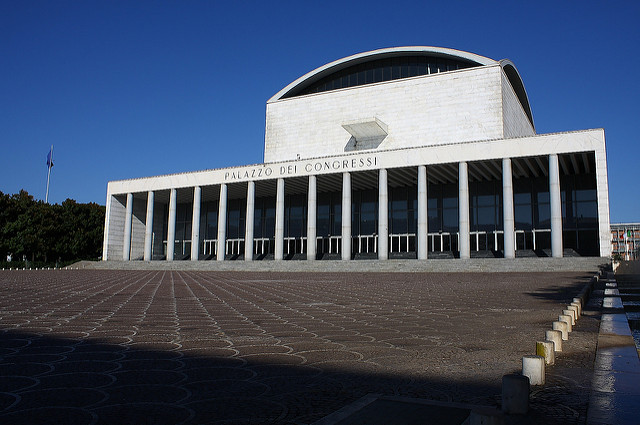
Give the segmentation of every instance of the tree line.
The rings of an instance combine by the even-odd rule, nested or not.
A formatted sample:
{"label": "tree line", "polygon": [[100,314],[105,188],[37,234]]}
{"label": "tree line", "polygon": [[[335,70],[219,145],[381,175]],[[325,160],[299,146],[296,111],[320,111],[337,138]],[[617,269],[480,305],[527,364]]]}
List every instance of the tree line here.
{"label": "tree line", "polygon": [[61,266],[80,260],[98,260],[102,254],[103,232],[105,213],[105,207],[94,203],[78,203],[74,200],[68,198],[61,204],[48,204],[35,198],[22,189],[19,194],[5,194],[0,191],[0,262],[8,266],[32,266]]}

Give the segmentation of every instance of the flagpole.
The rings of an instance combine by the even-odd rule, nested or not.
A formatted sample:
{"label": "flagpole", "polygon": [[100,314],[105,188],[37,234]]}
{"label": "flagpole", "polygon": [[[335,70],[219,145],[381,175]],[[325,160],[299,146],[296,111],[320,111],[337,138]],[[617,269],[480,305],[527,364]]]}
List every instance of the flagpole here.
{"label": "flagpole", "polygon": [[51,145],[50,157],[50,161],[48,164],[48,168],[47,183],[46,190],[45,203],[48,203],[48,196],[50,180],[50,172],[52,167],[53,161],[53,145]]}

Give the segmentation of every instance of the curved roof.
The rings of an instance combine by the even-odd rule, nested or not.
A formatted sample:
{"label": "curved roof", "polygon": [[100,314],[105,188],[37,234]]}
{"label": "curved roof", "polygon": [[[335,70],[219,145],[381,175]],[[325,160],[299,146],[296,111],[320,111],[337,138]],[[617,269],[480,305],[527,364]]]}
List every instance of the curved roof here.
{"label": "curved roof", "polygon": [[513,63],[509,60],[497,61],[480,55],[453,49],[428,46],[406,46],[404,47],[386,48],[360,53],[337,60],[315,69],[297,79],[285,87],[268,100],[268,103],[299,95],[303,90],[326,77],[353,66],[387,58],[409,56],[421,56],[440,57],[467,63],[471,66],[501,65],[533,127],[533,119],[527,95],[521,78]]}
{"label": "curved roof", "polygon": [[505,73],[529,120],[532,126],[535,128],[531,109],[526,91],[522,80],[519,73],[512,62],[508,59],[504,59],[499,62]]}

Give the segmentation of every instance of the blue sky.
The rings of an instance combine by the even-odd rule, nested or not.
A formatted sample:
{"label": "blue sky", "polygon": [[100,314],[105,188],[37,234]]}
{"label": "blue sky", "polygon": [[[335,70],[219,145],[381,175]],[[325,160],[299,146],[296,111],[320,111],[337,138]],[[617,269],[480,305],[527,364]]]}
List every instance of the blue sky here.
{"label": "blue sky", "polygon": [[640,221],[640,151],[637,128],[640,117],[640,47],[640,2],[541,1],[529,2],[461,1],[437,2],[355,2],[335,1],[312,2],[122,1],[2,1],[0,5],[0,191],[13,194],[23,188],[40,200],[45,197],[48,149],[53,143],[55,165],[51,175],[50,202],[59,203],[67,199],[105,204],[107,181],[263,162],[265,102],[288,83],[316,67],[349,55],[379,48],[406,45],[428,45],[460,49],[496,59],[510,58],[516,65],[528,91],[538,134],[605,127],[609,168],[611,222]]}

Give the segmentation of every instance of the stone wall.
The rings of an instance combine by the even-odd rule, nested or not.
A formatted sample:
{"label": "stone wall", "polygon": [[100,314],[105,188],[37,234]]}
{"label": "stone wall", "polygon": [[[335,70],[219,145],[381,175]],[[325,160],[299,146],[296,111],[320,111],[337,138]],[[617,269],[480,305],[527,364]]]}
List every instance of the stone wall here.
{"label": "stone wall", "polygon": [[501,78],[502,82],[502,101],[504,134],[503,138],[509,138],[535,135],[535,131],[527,116],[510,83],[507,78],[503,73]]}
{"label": "stone wall", "polygon": [[336,155],[344,152],[351,136],[341,125],[345,123],[376,118],[388,126],[388,135],[379,146],[378,150],[425,146],[481,140],[498,139],[503,137],[502,103],[502,73],[500,64],[492,65],[355,87],[276,101],[267,104],[265,146],[265,162],[282,161]]}

